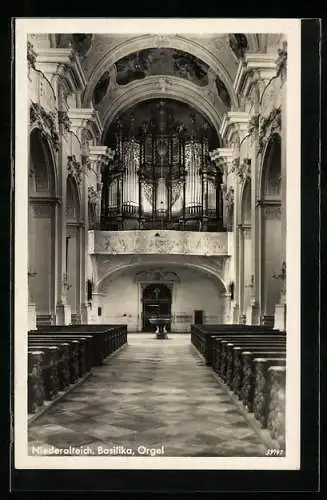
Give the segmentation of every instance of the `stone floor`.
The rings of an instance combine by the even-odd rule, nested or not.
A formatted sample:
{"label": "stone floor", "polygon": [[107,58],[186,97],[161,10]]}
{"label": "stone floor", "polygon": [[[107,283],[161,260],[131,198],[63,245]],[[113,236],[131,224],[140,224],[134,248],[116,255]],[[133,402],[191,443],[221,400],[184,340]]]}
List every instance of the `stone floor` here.
{"label": "stone floor", "polygon": [[264,442],[232,400],[224,387],[219,383],[190,342],[190,336],[186,334],[170,335],[168,340],[156,340],[153,334],[128,334],[128,345],[106,362],[105,366],[94,369],[94,373],[82,384],[59,401],[31,424],[29,428],[29,454],[53,454],[53,447],[64,450],[57,452],[67,454],[111,455],[157,456],[161,455],[186,457],[225,456],[239,457],[250,456],[264,456],[266,448]]}

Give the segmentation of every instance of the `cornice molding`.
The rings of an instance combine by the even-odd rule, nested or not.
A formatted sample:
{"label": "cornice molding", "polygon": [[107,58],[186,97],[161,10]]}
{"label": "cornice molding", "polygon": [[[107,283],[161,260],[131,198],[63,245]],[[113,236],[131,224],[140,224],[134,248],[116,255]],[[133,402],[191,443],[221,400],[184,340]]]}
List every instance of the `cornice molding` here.
{"label": "cornice molding", "polygon": [[231,135],[235,130],[239,132],[240,138],[242,141],[244,134],[248,132],[248,127],[250,119],[250,114],[246,112],[234,111],[227,113],[224,115],[220,129],[220,134],[222,138],[227,140],[227,143],[230,139]]}
{"label": "cornice molding", "polygon": [[254,54],[245,54],[244,60],[240,61],[236,76],[233,85],[235,93],[238,95],[244,94],[245,98],[248,94],[251,86],[255,81],[262,80],[269,80],[276,75],[276,54],[266,54],[256,53]]}
{"label": "cornice molding", "polygon": [[68,110],[68,115],[71,122],[71,127],[78,136],[82,129],[88,129],[93,138],[97,139],[101,138],[103,128],[97,111],[93,108],[75,108]]}
{"label": "cornice molding", "polygon": [[86,85],[86,79],[78,57],[75,51],[71,48],[50,48],[42,49],[37,49],[35,67],[46,74],[55,75],[59,75],[65,78],[72,92],[83,91]]}

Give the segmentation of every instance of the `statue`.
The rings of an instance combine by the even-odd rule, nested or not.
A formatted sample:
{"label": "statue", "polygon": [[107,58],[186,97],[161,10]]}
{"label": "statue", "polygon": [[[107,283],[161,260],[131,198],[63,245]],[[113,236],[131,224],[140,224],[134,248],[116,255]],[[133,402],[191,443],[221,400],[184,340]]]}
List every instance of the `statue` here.
{"label": "statue", "polygon": [[231,230],[233,226],[234,203],[234,190],[231,186],[225,195],[225,199],[226,217],[226,223],[227,229]]}

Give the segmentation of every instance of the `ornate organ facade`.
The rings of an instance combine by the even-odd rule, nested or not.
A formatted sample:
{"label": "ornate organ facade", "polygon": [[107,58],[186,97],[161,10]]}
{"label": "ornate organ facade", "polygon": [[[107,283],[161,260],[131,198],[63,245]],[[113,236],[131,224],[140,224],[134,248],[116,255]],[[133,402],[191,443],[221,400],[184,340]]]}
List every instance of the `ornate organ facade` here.
{"label": "ornate organ facade", "polygon": [[171,108],[163,99],[155,105],[151,118],[143,122],[138,128],[132,115],[127,126],[117,121],[114,128],[114,141],[115,157],[102,171],[102,186],[101,230],[146,229],[164,229],[200,231],[223,231],[222,172],[211,160],[209,154],[209,143],[210,131],[206,121],[199,126],[194,114],[190,115],[187,125],[176,119]]}

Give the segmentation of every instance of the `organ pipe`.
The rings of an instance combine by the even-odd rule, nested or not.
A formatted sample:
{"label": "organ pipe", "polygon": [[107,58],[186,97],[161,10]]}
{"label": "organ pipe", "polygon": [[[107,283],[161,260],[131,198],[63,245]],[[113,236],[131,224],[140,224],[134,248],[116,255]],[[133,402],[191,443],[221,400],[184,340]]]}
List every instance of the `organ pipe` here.
{"label": "organ pipe", "polygon": [[[153,228],[163,228],[165,223],[172,228],[194,228],[193,220],[197,220],[204,231],[210,218],[216,222],[222,220],[222,205],[221,180],[207,162],[209,150],[208,135],[205,129],[199,137],[196,130],[194,117],[190,118],[192,125],[190,134],[185,134],[186,130],[182,123],[176,124],[171,116],[166,116],[164,107],[160,104],[159,119],[145,123],[140,131],[135,131],[135,121],[132,116],[128,134],[118,121],[115,135],[116,147],[115,164],[103,178],[104,188],[102,194],[102,218],[112,218],[112,227],[118,227],[114,222],[116,216],[121,222],[121,227],[124,228],[124,218],[135,218],[136,227]],[[110,222],[105,224],[110,228]]]}

